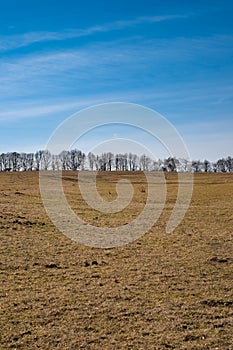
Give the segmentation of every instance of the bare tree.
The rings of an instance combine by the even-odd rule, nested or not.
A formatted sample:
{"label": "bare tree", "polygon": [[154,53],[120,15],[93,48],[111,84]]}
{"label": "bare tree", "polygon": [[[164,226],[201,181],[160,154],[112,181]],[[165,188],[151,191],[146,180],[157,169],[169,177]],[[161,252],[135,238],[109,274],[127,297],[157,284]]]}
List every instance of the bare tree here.
{"label": "bare tree", "polygon": [[8,171],[10,170],[9,157],[9,152],[8,154],[4,153],[2,153],[1,156],[1,167],[2,171]]}
{"label": "bare tree", "polygon": [[80,166],[80,161],[79,152],[81,152],[76,149],[72,150],[67,154],[69,154],[70,164],[70,169],[73,170],[77,170]]}
{"label": "bare tree", "polygon": [[211,164],[208,160],[204,160],[203,164],[204,168],[204,172],[209,172],[211,168]]}
{"label": "bare tree", "polygon": [[167,171],[174,172],[177,170],[177,166],[179,162],[176,158],[172,157],[170,157],[164,160],[164,166],[166,167]]}
{"label": "bare tree", "polygon": [[192,165],[190,161],[184,158],[179,158],[179,164],[177,168],[177,171],[184,172],[188,172],[192,171]]}
{"label": "bare tree", "polygon": [[35,155],[35,165],[36,171],[39,171],[41,168],[41,164],[43,151],[41,150],[40,150],[36,152]]}
{"label": "bare tree", "polygon": [[194,172],[200,172],[202,167],[201,161],[199,160],[194,160],[196,161],[192,161],[192,167]]}
{"label": "bare tree", "polygon": [[59,155],[52,155],[51,158],[51,167],[53,171],[58,170],[60,170],[61,166],[60,168],[60,164],[61,164]]}
{"label": "bare tree", "polygon": [[199,172],[233,172],[233,158],[229,156],[226,158],[221,158],[215,162],[195,160],[191,161],[184,159],[172,157],[163,160],[159,159],[155,161],[144,154],[140,156],[131,153],[115,154],[108,152],[101,155],[95,155],[91,152],[89,152],[86,161],[86,155],[82,151],[75,149],[68,151],[63,151],[58,155],[52,154],[47,150],[40,150],[35,153],[26,153],[10,152],[0,154],[0,171],[18,171],[47,170],[51,169],[56,170],[84,170],[87,163],[87,168],[91,170],[97,170],[111,171],[115,169],[117,171],[134,171],[138,170],[149,171],[155,171],[186,172],[190,171]]}
{"label": "bare tree", "polygon": [[59,155],[58,157],[59,157],[61,164],[61,169],[63,170],[67,170],[69,168],[68,159],[68,151],[63,150]]}
{"label": "bare tree", "polygon": [[225,159],[226,167],[226,168],[228,172],[232,172],[233,170],[233,158],[229,156]]}
{"label": "bare tree", "polygon": [[9,156],[9,161],[10,167],[12,171],[16,171],[20,170],[20,154],[17,152],[10,152],[8,158]]}
{"label": "bare tree", "polygon": [[88,158],[89,166],[90,170],[94,171],[92,170],[94,170],[95,159],[95,155],[91,152],[88,153]]}
{"label": "bare tree", "polygon": [[114,155],[110,152],[108,152],[106,156],[107,158],[107,169],[110,171],[112,171],[114,160]]}
{"label": "bare tree", "polygon": [[23,171],[27,171],[28,167],[27,153],[26,155],[26,153],[22,153],[20,154],[21,162],[21,168]]}
{"label": "bare tree", "polygon": [[101,168],[102,163],[101,158],[97,155],[95,158],[95,162],[94,160],[95,164],[95,167],[96,171],[99,171]]}
{"label": "bare tree", "polygon": [[42,153],[41,161],[41,165],[42,169],[46,171],[48,170],[51,163],[51,155],[50,151],[46,150],[43,150]]}
{"label": "bare tree", "polygon": [[117,171],[124,171],[128,170],[128,157],[127,153],[123,154],[116,154],[115,159],[115,167]]}
{"label": "bare tree", "polygon": [[119,169],[119,156],[120,155],[116,154],[115,159],[115,170],[118,171]]}
{"label": "bare tree", "polygon": [[149,167],[151,163],[151,159],[147,156],[144,153],[140,158],[140,170],[145,171],[149,171]]}
{"label": "bare tree", "polygon": [[226,162],[224,158],[220,159],[217,161],[217,170],[220,172],[224,172],[224,174],[227,170]]}

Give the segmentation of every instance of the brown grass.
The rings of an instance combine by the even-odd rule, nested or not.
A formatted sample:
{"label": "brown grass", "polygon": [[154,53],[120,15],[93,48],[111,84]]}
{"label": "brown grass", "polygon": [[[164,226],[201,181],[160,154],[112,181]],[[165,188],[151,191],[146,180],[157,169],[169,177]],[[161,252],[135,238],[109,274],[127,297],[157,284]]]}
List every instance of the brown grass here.
{"label": "brown grass", "polygon": [[[0,220],[1,242],[1,261],[0,265],[1,281],[0,300],[1,304],[0,317],[1,349],[63,349],[210,349],[228,350],[233,349],[233,281],[233,248],[232,244],[233,228],[233,174],[196,174],[192,203],[183,221],[172,234],[165,234],[165,227],[175,201],[177,192],[177,178],[175,174],[167,174],[168,192],[166,206],[160,218],[154,227],[140,239],[131,244],[113,249],[101,249],[85,247],[68,239],[57,230],[46,215],[40,196],[38,184],[38,172],[30,173],[0,173],[0,195],[1,203]],[[130,178],[135,188],[134,202],[120,215],[105,215],[94,211],[83,202],[79,193],[75,173],[67,172],[64,176],[64,185],[68,199],[76,212],[84,219],[92,224],[114,226],[130,221],[142,210],[146,197],[147,188],[144,176],[139,173],[124,175]],[[99,192],[108,200],[115,198],[115,182],[125,174],[116,173],[101,173],[98,179]]]}

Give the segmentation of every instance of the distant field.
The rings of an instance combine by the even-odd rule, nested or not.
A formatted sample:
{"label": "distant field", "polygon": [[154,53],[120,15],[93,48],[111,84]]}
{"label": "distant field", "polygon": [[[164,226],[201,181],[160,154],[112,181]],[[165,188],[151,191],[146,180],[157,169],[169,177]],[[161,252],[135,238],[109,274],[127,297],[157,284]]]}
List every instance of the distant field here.
{"label": "distant field", "polygon": [[[0,314],[1,349],[40,349],[47,350],[60,349],[64,350],[89,349],[192,349],[229,350],[233,348],[233,174],[195,174],[193,198],[185,218],[172,234],[166,235],[165,230],[166,224],[175,202],[178,188],[176,174],[167,173],[168,193],[164,211],[154,227],[140,239],[131,244],[112,249],[89,248],[72,241],[63,235],[55,228],[46,214],[40,197],[37,172],[0,173],[0,206],[1,257],[0,266],[1,279],[0,298],[1,305]],[[146,200],[147,188],[144,175],[140,173],[100,173],[98,180],[98,190],[107,201],[116,197],[115,186],[116,181],[125,177],[131,180],[135,190],[134,201],[121,213],[104,215],[90,208],[83,202],[76,183],[77,174],[73,172],[65,172],[63,182],[67,197],[74,211],[89,223],[99,226],[115,226],[127,223],[140,213]]]}

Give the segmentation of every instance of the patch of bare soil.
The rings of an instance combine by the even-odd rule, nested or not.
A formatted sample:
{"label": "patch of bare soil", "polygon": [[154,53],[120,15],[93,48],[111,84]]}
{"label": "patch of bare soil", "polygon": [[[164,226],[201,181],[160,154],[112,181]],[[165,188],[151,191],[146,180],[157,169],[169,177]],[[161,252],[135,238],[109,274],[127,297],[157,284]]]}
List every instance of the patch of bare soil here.
{"label": "patch of bare soil", "polygon": [[[178,188],[176,174],[166,174],[168,189],[166,204],[163,213],[153,228],[141,238],[130,244],[112,249],[101,249],[85,247],[65,237],[56,229],[47,216],[40,197],[37,172],[24,173],[0,173],[0,223],[1,247],[0,274],[1,278],[0,299],[0,348],[5,350],[10,349],[64,349],[193,349],[228,350],[233,349],[233,283],[233,248],[232,244],[233,232],[233,174],[195,174],[194,192],[191,205],[184,219],[172,234],[165,234],[166,224],[175,203]],[[76,173],[65,172],[63,182],[67,198],[74,211],[87,222],[97,226],[116,226],[132,221],[141,211],[146,201],[147,187],[144,174],[138,173],[100,173],[98,177],[98,190],[105,199],[110,201],[116,198],[116,182],[122,178],[127,178],[133,183],[135,194],[132,203],[122,212],[114,215],[97,212],[84,203],[79,192]]]}

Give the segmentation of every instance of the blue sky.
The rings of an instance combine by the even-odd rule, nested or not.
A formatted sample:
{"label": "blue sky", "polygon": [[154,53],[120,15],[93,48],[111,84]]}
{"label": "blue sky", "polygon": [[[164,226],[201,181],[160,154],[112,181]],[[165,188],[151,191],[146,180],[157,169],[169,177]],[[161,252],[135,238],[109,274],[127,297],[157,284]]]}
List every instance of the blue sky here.
{"label": "blue sky", "polygon": [[[50,135],[61,122],[71,115],[85,107],[108,102],[127,102],[141,104],[157,111],[164,116],[175,126],[182,136],[193,158],[214,160],[229,155],[233,156],[233,38],[233,2],[224,0],[220,1],[140,1],[120,0],[116,1],[28,0],[9,0],[0,2],[0,153],[10,151],[28,152],[44,148]],[[88,136],[79,143],[80,148],[87,151]],[[99,135],[92,133],[88,138],[97,138],[99,143]],[[102,134],[109,140],[109,130]]]}

